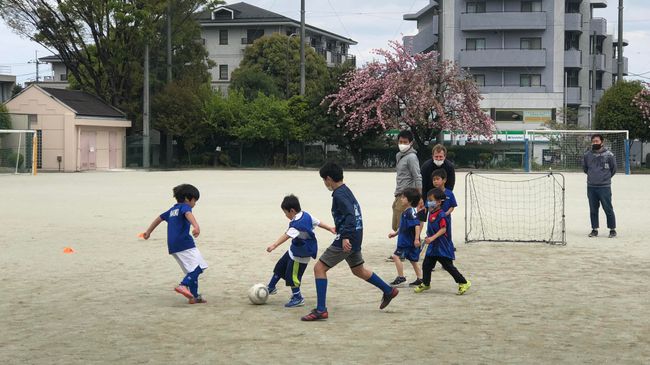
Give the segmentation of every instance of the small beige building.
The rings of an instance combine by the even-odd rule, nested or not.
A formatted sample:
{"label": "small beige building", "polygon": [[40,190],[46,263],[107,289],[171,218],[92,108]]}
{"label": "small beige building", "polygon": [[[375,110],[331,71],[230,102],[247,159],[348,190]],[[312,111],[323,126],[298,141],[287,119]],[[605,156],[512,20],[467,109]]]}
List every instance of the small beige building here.
{"label": "small beige building", "polygon": [[10,114],[17,115],[26,115],[26,118],[14,118],[12,129],[29,129],[36,130],[39,137],[37,156],[39,170],[72,172],[76,171],[118,169],[124,167],[126,129],[132,125],[124,113],[92,95],[81,91],[48,88],[32,84],[5,104]]}

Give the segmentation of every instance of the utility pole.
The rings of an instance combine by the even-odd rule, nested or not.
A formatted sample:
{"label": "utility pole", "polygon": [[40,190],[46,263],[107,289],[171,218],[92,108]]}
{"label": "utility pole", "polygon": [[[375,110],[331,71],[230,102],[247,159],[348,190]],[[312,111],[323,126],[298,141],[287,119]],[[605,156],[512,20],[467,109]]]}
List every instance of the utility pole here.
{"label": "utility pole", "polygon": [[147,42],[145,45],[144,58],[144,71],[143,110],[143,168],[148,169],[150,166],[150,136],[149,115],[150,111],[149,102],[149,46]]}
{"label": "utility pole", "polygon": [[617,83],[623,81],[623,0],[619,0],[618,13],[618,34],[617,55]]}
{"label": "utility pole", "polygon": [[[172,14],[172,0],[168,0],[167,15],[167,82],[168,84],[172,82],[172,24],[171,20]],[[173,140],[172,135],[165,133],[165,165],[170,168],[172,164]]]}
{"label": "utility pole", "polygon": [[300,37],[300,95],[305,95],[305,0],[301,0],[301,14]]}
{"label": "utility pole", "polygon": [[30,63],[35,63],[36,69],[36,83],[38,83],[40,78],[39,65],[42,64],[47,64],[44,62],[40,62],[38,58],[38,51],[35,51],[35,59],[32,61],[27,62]]}

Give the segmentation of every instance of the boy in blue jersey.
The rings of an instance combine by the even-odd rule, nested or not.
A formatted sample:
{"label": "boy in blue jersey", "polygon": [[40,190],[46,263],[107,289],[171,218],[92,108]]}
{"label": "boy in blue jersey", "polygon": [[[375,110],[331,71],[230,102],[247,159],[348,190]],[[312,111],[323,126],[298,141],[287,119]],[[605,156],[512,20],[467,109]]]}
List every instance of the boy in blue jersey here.
{"label": "boy in blue jersey", "polygon": [[288,303],[284,304],[287,308],[300,306],[304,305],[304,299],[300,290],[300,286],[303,274],[311,258],[316,258],[317,252],[317,242],[314,231],[314,227],[320,227],[335,234],[335,228],[321,222],[306,212],[302,211],[298,198],[293,195],[288,195],[283,200],[281,204],[281,208],[286,216],[290,221],[288,230],[277,239],[274,243],[267,247],[267,252],[271,252],[289,239],[292,239],[290,248],[278,261],[275,266],[273,275],[268,285],[269,294],[276,294],[277,290],[276,285],[280,279],[284,279],[287,286],[291,287],[292,292],[292,296]]}
{"label": "boy in blue jersey", "polygon": [[447,179],[447,172],[443,169],[437,169],[433,171],[431,178],[434,188],[437,188],[445,192],[446,198],[443,203],[441,209],[445,214],[447,218],[447,235],[450,241],[452,239],[452,219],[451,215],[454,210],[457,206],[457,202],[454,195],[453,191],[445,187]]}
{"label": "boy in blue jersey", "polygon": [[[143,239],[148,239],[157,226],[163,221],[167,221],[168,251],[177,261],[186,276],[174,290],[188,299],[190,304],[207,303],[198,292],[198,277],[208,266],[196,246],[192,237],[198,237],[200,233],[200,228],[192,211],[200,196],[198,189],[190,184],[183,184],[173,188],[173,195],[178,203],[156,218],[143,235]],[[191,237],[189,232],[191,224],[193,228]]]}
{"label": "boy in blue jersey", "polygon": [[436,263],[440,262],[443,267],[454,279],[458,286],[458,295],[462,295],[469,289],[471,285],[470,281],[466,280],[453,264],[455,257],[453,242],[449,238],[447,234],[448,218],[442,208],[446,196],[442,189],[434,188],[427,195],[429,210],[428,218],[427,235],[424,243],[428,245],[425,258],[423,262],[423,283],[415,288],[415,292],[419,293],[430,289],[431,273],[434,268]]}
{"label": "boy in blue jersey", "polygon": [[397,288],[393,288],[371,271],[365,268],[361,250],[363,231],[362,217],[360,207],[352,192],[343,182],[343,169],[335,163],[328,162],[320,169],[319,173],[327,189],[332,191],[332,214],[335,224],[337,235],[333,243],[320,257],[314,268],[317,296],[317,307],[300,319],[304,321],[311,321],[327,319],[328,315],[326,304],[326,296],[328,281],[326,272],[345,259],[353,274],[379,288],[383,293],[380,309],[384,309],[399,292]]}
{"label": "boy in blue jersey", "polygon": [[399,286],[406,282],[403,266],[402,259],[406,259],[410,261],[416,275],[416,280],[409,284],[409,286],[417,286],[421,284],[422,273],[418,264],[421,244],[420,239],[421,225],[417,215],[416,207],[418,206],[421,199],[421,194],[416,188],[406,188],[401,195],[401,204],[409,206],[402,213],[397,232],[393,232],[389,233],[388,238],[398,237],[397,242],[397,247],[392,256],[393,262],[395,263],[398,275],[394,281],[389,284],[392,286]]}

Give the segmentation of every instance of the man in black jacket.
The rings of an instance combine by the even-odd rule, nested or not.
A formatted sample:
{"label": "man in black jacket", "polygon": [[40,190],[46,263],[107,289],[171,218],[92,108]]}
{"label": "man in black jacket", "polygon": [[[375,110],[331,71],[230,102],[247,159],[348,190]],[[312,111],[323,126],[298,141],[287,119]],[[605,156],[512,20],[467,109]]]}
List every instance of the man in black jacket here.
{"label": "man in black jacket", "polygon": [[423,201],[426,201],[426,195],[433,187],[432,179],[431,176],[434,170],[442,168],[444,169],[447,175],[447,180],[445,184],[445,187],[453,191],[455,183],[455,169],[453,163],[446,159],[447,150],[442,144],[436,144],[432,150],[432,158],[424,162],[421,167]]}

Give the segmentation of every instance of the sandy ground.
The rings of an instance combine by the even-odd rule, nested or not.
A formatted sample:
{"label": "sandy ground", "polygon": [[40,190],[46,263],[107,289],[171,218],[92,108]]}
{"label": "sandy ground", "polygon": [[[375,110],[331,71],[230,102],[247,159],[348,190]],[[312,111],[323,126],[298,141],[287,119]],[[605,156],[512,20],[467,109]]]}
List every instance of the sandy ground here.
{"label": "sandy ground", "polygon": [[[329,321],[307,324],[298,320],[316,304],[311,263],[304,277],[305,308],[284,309],[290,291],[284,287],[263,306],[250,305],[245,293],[252,284],[266,282],[283,249],[267,254],[264,249],[282,233],[288,222],[278,207],[285,193],[297,193],[305,210],[331,224],[330,197],[316,171],[185,171],[181,172],[126,172],[0,176],[0,292],[0,364],[172,364],[259,363],[458,364],[647,364],[650,360],[650,240],[650,176],[616,176],[613,190],[620,237],[588,239],[589,223],[584,174],[567,174],[567,247],[538,244],[463,244],[464,186],[461,173],[456,191],[460,206],[454,221],[458,267],[474,284],[466,296],[455,296],[455,283],[445,271],[433,272],[432,290],[418,295],[405,288],[384,312],[378,309],[381,293],[374,287],[352,276],[345,264],[331,270],[328,293]],[[137,233],[143,231],[154,217],[172,205],[171,187],[184,181],[197,185],[203,194],[194,211],[203,231],[197,244],[211,267],[201,278],[200,288],[210,303],[192,306],[171,290],[183,275],[173,258],[166,254],[166,227],[161,225],[148,242],[136,239]],[[395,265],[383,261],[395,244],[387,239],[395,174],[374,172],[348,172],[345,179],[361,203],[365,225],[364,256],[368,265],[387,281],[395,278]],[[331,234],[318,230],[321,253],[330,242]],[[74,247],[76,254],[62,254],[65,246]],[[407,278],[414,278],[411,269],[406,267]]]}

